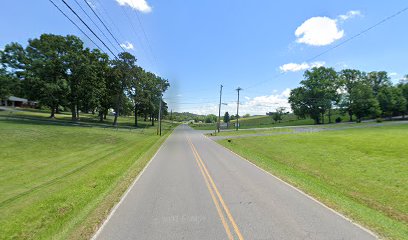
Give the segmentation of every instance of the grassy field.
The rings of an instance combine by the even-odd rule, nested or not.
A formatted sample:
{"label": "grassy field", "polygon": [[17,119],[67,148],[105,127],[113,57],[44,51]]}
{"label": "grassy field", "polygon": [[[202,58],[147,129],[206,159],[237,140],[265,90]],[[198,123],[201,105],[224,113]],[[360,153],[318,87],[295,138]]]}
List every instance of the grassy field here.
{"label": "grassy field", "polygon": [[[293,114],[289,114],[284,116],[282,122],[274,122],[271,116],[256,116],[245,118],[239,119],[240,129],[257,128],[264,128],[279,127],[285,126],[308,125],[313,125],[314,121],[309,118],[303,119],[299,119]],[[197,130],[212,130],[216,129],[216,123],[210,123],[208,124],[204,123],[199,123],[195,124],[190,124],[190,126]],[[347,116],[342,115],[338,114],[334,114],[332,117],[332,122],[334,122],[336,117],[341,117],[344,122],[348,120]],[[234,119],[230,124],[229,129],[233,129],[235,121]],[[326,115],[325,119],[325,123],[328,123],[328,118]]]}
{"label": "grassy field", "polygon": [[408,124],[401,125],[310,133],[292,134],[275,136],[234,139],[230,143],[225,140],[218,141],[223,145],[244,157],[264,169],[278,176],[312,195],[327,205],[341,212],[371,229],[387,239],[408,239]]}
{"label": "grassy field", "polygon": [[[21,109],[17,108],[4,111],[0,111],[0,117],[25,118],[35,119],[40,120],[52,120],[58,122],[71,122],[71,113],[65,112],[55,114],[55,119],[49,119],[50,114],[49,111],[34,109],[25,108]],[[95,114],[85,113],[80,113],[80,119],[79,123],[87,124],[91,124],[97,126],[112,125],[114,117],[112,115],[108,115],[106,119],[102,122],[99,121],[99,117]],[[118,119],[118,127],[134,127],[134,116],[120,116]],[[138,118],[138,128],[146,128],[150,127],[151,123],[150,121],[143,121],[143,118]]]}
{"label": "grassy field", "polygon": [[[159,147],[165,138],[157,136],[154,128],[143,131],[136,131],[70,126],[63,126],[27,121],[0,119],[0,138],[2,142],[0,146],[0,209],[0,239],[88,239],[107,215],[112,206],[118,201],[123,193]],[[172,130],[166,124],[163,128],[166,134]]]}
{"label": "grassy field", "polygon": [[209,136],[237,136],[251,134],[270,134],[284,132],[293,132],[293,129],[287,128],[270,128],[272,129],[253,130],[247,130],[233,131],[235,130],[229,131],[222,131],[219,133],[215,133],[217,134],[212,133],[206,134]]}

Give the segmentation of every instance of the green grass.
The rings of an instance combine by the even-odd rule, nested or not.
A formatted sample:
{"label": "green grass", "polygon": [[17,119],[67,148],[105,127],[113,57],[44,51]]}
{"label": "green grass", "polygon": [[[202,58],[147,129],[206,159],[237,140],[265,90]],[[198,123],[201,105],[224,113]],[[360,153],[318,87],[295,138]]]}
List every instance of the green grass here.
{"label": "green grass", "polygon": [[[2,142],[0,146],[0,239],[87,239],[91,236],[132,181],[146,164],[165,138],[156,136],[154,127],[143,132],[68,126],[59,126],[27,121],[16,121],[0,120],[0,138]],[[164,128],[165,133],[170,133],[169,129],[167,124]]]}
{"label": "green grass", "polygon": [[[0,111],[0,117],[26,118],[42,120],[50,120],[58,122],[71,122],[71,112],[64,112],[55,114],[55,119],[49,119],[50,113],[49,111],[35,109],[25,108],[16,108],[14,109],[10,108],[10,110]],[[114,117],[112,115],[108,115],[106,119],[101,123],[97,114],[85,113],[80,113],[80,120],[76,122],[86,124],[90,124],[98,126],[112,125]],[[118,127],[134,127],[134,116],[120,116],[118,119]],[[151,123],[150,121],[142,121],[145,119],[138,117],[138,128],[146,128],[150,127]]]}
{"label": "green grass", "polygon": [[293,129],[287,128],[273,128],[269,129],[265,129],[253,130],[248,130],[230,131],[221,131],[220,133],[216,133],[216,135],[213,133],[207,134],[205,135],[214,136],[238,136],[252,134],[270,134],[286,132],[293,132]]}
{"label": "green grass", "polygon": [[312,195],[327,205],[341,212],[371,229],[387,239],[408,239],[408,124],[402,125],[320,132],[261,137],[254,137],[238,139],[233,139],[231,143],[224,140],[218,141],[223,145],[244,157],[264,169],[278,176]]}
{"label": "green grass", "polygon": [[[255,116],[244,118],[239,118],[240,129],[259,128],[263,128],[280,127],[286,126],[309,125],[313,125],[315,121],[309,118],[303,119],[298,119],[294,114],[290,113],[290,114],[284,116],[282,122],[274,122],[271,116]],[[195,124],[190,124],[191,127],[197,130],[212,130],[216,129],[216,123],[197,123]],[[348,121],[348,116],[343,115],[335,113],[332,117],[332,122],[334,122],[337,117],[341,117],[344,121]],[[229,125],[229,129],[234,129],[234,123],[237,121],[233,119]],[[328,118],[329,117],[325,116],[325,123],[328,123]]]}

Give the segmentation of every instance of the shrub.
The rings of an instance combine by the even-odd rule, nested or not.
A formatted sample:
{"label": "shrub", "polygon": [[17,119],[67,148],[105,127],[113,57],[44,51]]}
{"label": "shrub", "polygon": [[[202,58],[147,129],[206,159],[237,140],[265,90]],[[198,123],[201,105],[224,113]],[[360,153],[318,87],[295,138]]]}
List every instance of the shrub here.
{"label": "shrub", "polygon": [[376,121],[378,123],[380,123],[384,120],[381,118],[377,118]]}
{"label": "shrub", "polygon": [[342,122],[342,118],[341,117],[337,117],[335,120],[336,123],[338,123]]}

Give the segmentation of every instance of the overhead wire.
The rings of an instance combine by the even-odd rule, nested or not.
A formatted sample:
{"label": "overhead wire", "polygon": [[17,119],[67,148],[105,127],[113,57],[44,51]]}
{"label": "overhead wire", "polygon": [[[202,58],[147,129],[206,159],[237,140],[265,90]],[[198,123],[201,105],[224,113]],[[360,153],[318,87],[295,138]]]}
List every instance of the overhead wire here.
{"label": "overhead wire", "polygon": [[[306,60],[305,62],[309,62],[314,60],[319,57],[320,57],[337,48],[357,38],[373,29],[378,26],[386,22],[399,15],[408,10],[408,6],[398,11],[393,14],[386,17],[381,20],[373,25],[367,28],[363,29],[363,30],[347,39],[346,39],[335,45],[312,57]],[[254,84],[246,87],[246,89],[249,89],[262,84],[271,80],[269,79]],[[281,72],[278,74],[271,78],[275,79],[282,76],[283,75],[287,73],[285,72]]]}
{"label": "overhead wire", "polygon": [[[89,8],[94,14],[102,24],[111,36],[116,42],[121,49],[125,52],[125,50],[114,35],[112,33],[101,18],[99,16],[92,7],[87,1],[88,0],[84,0],[84,1]],[[76,1],[78,0],[74,0]]]}
{"label": "overhead wire", "polygon": [[54,6],[55,7],[59,10],[59,12],[65,16],[74,26],[76,26],[78,30],[88,38],[97,48],[106,54],[106,53],[99,45],[95,43],[95,41],[89,37],[89,35],[80,28],[68,15],[63,12],[61,8],[56,5],[52,0],[49,0]]}
{"label": "overhead wire", "polygon": [[91,29],[88,25],[76,12],[65,0],[61,0],[70,10],[87,28],[108,50],[116,59],[118,59],[116,55],[97,34]]}
{"label": "overhead wire", "polygon": [[74,0],[76,3],[80,8],[83,13],[85,13],[85,14],[97,28],[108,41],[113,48],[118,52],[120,52],[110,40],[106,35],[95,22],[84,9],[78,1],[79,0]]}

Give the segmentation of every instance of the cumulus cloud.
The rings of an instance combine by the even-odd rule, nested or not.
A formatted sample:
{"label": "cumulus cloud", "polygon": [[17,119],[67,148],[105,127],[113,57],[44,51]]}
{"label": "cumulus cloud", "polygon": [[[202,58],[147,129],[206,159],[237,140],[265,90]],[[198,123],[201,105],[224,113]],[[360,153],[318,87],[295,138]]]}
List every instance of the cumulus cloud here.
{"label": "cumulus cloud", "polygon": [[[290,105],[288,102],[288,98],[290,94],[291,89],[288,88],[283,91],[279,93],[274,93],[270,95],[266,95],[254,97],[245,97],[240,103],[240,108],[239,112],[241,116],[245,114],[258,115],[264,115],[268,112],[275,111],[279,107],[285,107],[290,112]],[[212,104],[204,104],[197,106],[190,106],[187,108],[175,108],[179,111],[186,111],[198,114],[206,115],[209,114],[218,114],[218,103]],[[236,101],[230,101],[227,106],[222,105],[221,113],[228,112],[232,115],[236,114]]]}
{"label": "cumulus cloud", "polygon": [[118,5],[124,6],[128,6],[135,10],[145,13],[147,13],[151,12],[152,9],[146,1],[147,0],[115,0],[120,4]]}
{"label": "cumulus cloud", "polygon": [[315,46],[323,46],[328,45],[339,39],[341,39],[344,35],[344,31],[339,29],[337,25],[337,20],[326,17],[312,17],[304,22],[297,28],[295,32],[295,36],[297,37],[296,42],[310,45]]}
{"label": "cumulus cloud", "polygon": [[308,63],[304,62],[299,64],[297,63],[288,63],[281,66],[278,68],[283,72],[294,72],[306,70],[311,68],[316,67],[324,66],[325,64],[325,62],[316,62]]}
{"label": "cumulus cloud", "polygon": [[295,32],[295,36],[297,37],[296,42],[310,45],[315,46],[323,46],[328,45],[344,37],[344,30],[340,29],[339,22],[345,21],[352,18],[357,16],[361,16],[361,12],[356,10],[346,12],[348,13],[340,15],[335,19],[333,19],[328,17],[320,16],[309,18],[298,27]]}
{"label": "cumulus cloud", "polygon": [[338,18],[339,19],[344,21],[357,16],[362,16],[361,12],[357,10],[352,10],[350,11],[349,11],[345,14],[339,15]]}
{"label": "cumulus cloud", "polygon": [[127,41],[124,43],[120,44],[121,47],[127,50],[133,50],[134,48],[133,44]]}

